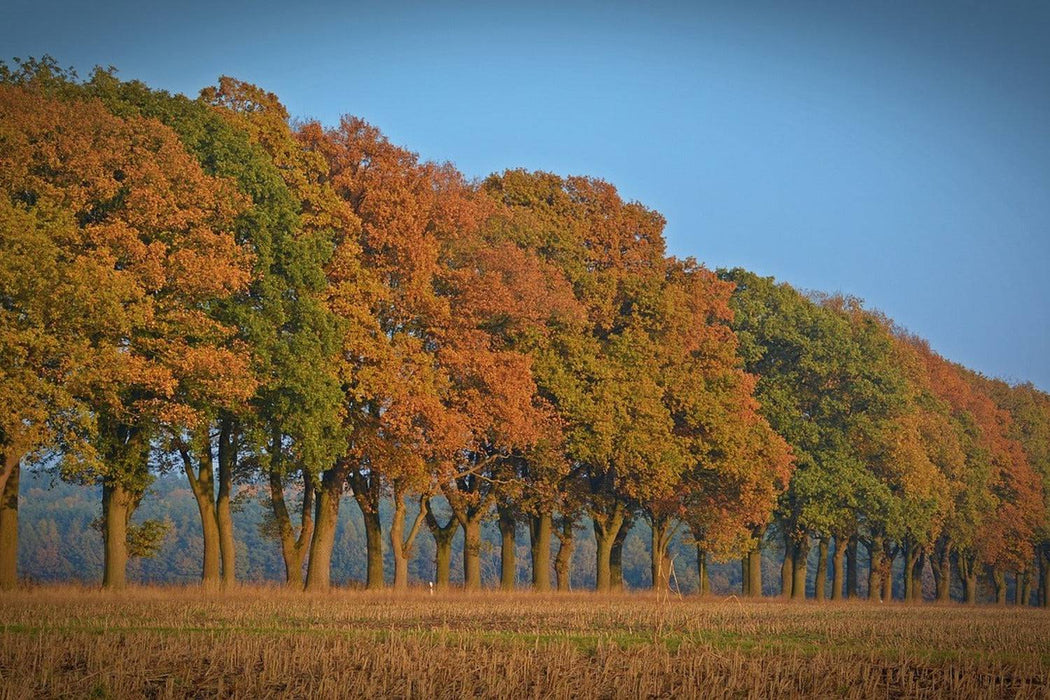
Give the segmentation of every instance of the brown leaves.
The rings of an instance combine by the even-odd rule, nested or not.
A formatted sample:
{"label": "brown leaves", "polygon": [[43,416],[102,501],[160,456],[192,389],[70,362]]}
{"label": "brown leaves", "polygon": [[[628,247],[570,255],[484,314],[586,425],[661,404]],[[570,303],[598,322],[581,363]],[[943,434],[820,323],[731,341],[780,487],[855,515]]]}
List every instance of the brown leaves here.
{"label": "brown leaves", "polygon": [[[243,401],[252,390],[245,348],[228,344],[233,332],[209,318],[210,305],[249,284],[251,256],[234,241],[232,221],[245,202],[230,182],[205,175],[170,130],[153,120],[115,117],[95,100],[59,102],[27,88],[0,85],[1,158],[0,186],[15,205],[63,223],[46,231],[59,282],[46,290],[46,302],[24,298],[17,301],[28,314],[37,315],[40,327],[80,353],[75,372],[58,380],[82,399],[125,420],[159,420],[185,424],[206,404]],[[32,230],[17,228],[4,235],[32,236]]]}

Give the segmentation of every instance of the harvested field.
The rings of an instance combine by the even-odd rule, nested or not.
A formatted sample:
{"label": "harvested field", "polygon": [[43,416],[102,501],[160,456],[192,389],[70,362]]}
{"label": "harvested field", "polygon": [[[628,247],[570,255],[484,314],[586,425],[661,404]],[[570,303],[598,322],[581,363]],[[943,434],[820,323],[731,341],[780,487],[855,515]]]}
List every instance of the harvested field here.
{"label": "harvested field", "polygon": [[0,697],[274,697],[278,696],[555,697],[684,697],[815,696],[873,697],[1050,697],[1050,611],[1028,608],[794,603],[622,595],[444,594],[341,591],[316,596],[252,587],[210,596],[196,589],[133,589],[118,593],[63,587],[19,591],[0,595]]}

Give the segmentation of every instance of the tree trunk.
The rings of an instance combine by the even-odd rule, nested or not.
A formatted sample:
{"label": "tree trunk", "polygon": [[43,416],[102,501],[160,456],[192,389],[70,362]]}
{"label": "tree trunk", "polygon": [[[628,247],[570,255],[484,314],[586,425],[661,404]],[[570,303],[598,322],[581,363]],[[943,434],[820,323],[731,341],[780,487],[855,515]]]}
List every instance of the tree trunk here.
{"label": "tree trunk", "polygon": [[625,515],[623,506],[617,502],[610,514],[599,516],[592,516],[596,541],[596,590],[604,593],[609,592],[613,589],[612,557],[614,546],[618,535],[624,523]]}
{"label": "tree trunk", "polygon": [[452,552],[452,544],[456,531],[460,524],[454,515],[443,525],[438,522],[429,501],[426,504],[425,521],[435,540],[435,586],[440,589],[447,589],[450,584],[450,568]]}
{"label": "tree trunk", "polygon": [[501,536],[500,585],[501,590],[513,591],[516,586],[517,565],[516,560],[516,544],[515,539],[517,524],[513,511],[508,507],[502,505],[497,507],[499,512],[498,525]]}
{"label": "tree trunk", "polygon": [[235,585],[236,547],[231,506],[233,472],[236,465],[237,455],[237,432],[232,419],[226,418],[221,421],[219,441],[219,480],[216,513],[219,534],[222,569],[221,581],[224,588]]}
{"label": "tree trunk", "polygon": [[698,593],[702,596],[710,595],[710,584],[707,567],[706,552],[699,543],[696,545],[697,555],[698,579]]}
{"label": "tree trunk", "polygon": [[946,603],[950,602],[951,574],[951,553],[949,547],[937,548],[936,555],[936,559],[930,562],[934,570],[936,583],[936,598],[937,602]]}
{"label": "tree trunk", "polygon": [[750,595],[750,559],[748,555],[744,555],[740,560],[741,568],[741,595],[745,597]]}
{"label": "tree trunk", "polygon": [[448,589],[450,585],[451,557],[452,557],[452,536],[446,537],[436,538],[435,565],[435,571],[436,587],[440,589]]}
{"label": "tree trunk", "polygon": [[964,584],[964,602],[970,605],[975,605],[977,602],[977,568],[976,557],[966,555],[959,553],[956,557],[956,561],[960,576]]}
{"label": "tree trunk", "polygon": [[826,591],[827,565],[829,542],[828,537],[821,537],[818,546],[819,555],[816,572],[815,587],[815,599],[820,602],[825,601]]}
{"label": "tree trunk", "polygon": [[841,601],[844,597],[844,581],[846,550],[845,541],[841,536],[836,536],[834,540],[834,551],[832,556],[833,566],[833,574],[831,600],[836,601]]}
{"label": "tree trunk", "polygon": [[2,488],[0,498],[0,590],[10,590],[18,584],[18,518],[20,467],[20,457],[14,456],[8,458],[5,453],[5,467],[6,479]]}
{"label": "tree trunk", "polygon": [[382,546],[382,531],[379,511],[375,510],[362,511],[366,540],[366,590],[380,590],[384,588],[384,566]]}
{"label": "tree trunk", "polygon": [[996,598],[996,604],[1002,606],[1006,604],[1007,600],[1007,585],[1004,571],[997,568],[990,568],[990,575],[993,582]]}
{"label": "tree trunk", "polygon": [[858,543],[856,535],[848,537],[846,544],[846,598],[855,599],[859,597],[858,591],[859,577],[859,564],[857,554],[857,549]]}
{"label": "tree trunk", "polygon": [[904,543],[904,570],[903,575],[905,591],[904,592],[904,598],[905,602],[915,602],[919,597],[916,592],[916,584],[920,582],[919,578],[916,573],[916,569],[919,564],[922,550],[914,541],[909,540]]}
{"label": "tree trunk", "polygon": [[884,555],[882,547],[883,542],[881,536],[876,536],[870,543],[866,543],[869,554],[868,600],[881,602],[881,589],[882,571]]}
{"label": "tree trunk", "polygon": [[1039,606],[1045,608],[1050,608],[1050,546],[1043,544],[1038,551],[1038,557],[1040,565]]}
{"label": "tree trunk", "polygon": [[671,530],[672,522],[670,518],[651,518],[651,573],[653,590],[659,593],[668,591],[670,586],[671,566],[671,558],[667,555],[672,532]]}
{"label": "tree trunk", "polygon": [[552,515],[548,512],[537,515],[531,516],[529,520],[532,572],[532,585],[535,591],[550,591],[550,557],[552,530]]}
{"label": "tree trunk", "polygon": [[756,539],[756,545],[747,555],[749,560],[748,569],[749,576],[748,595],[752,597],[762,597],[763,593],[761,557],[761,547],[765,532],[765,528],[763,527],[755,533]]}
{"label": "tree trunk", "polygon": [[893,593],[893,564],[897,556],[900,551],[900,547],[889,538],[884,538],[883,547],[884,557],[884,561],[881,573],[882,578],[881,587],[881,597],[884,602],[892,602],[894,598]]}
{"label": "tree trunk", "polygon": [[911,589],[912,596],[910,600],[920,603],[924,601],[923,584],[923,572],[927,558],[924,551],[920,550],[919,551],[911,573]]}
{"label": "tree trunk", "polygon": [[202,587],[208,590],[217,590],[220,586],[221,569],[220,564],[220,538],[214,502],[209,498],[196,497],[201,520],[203,536],[203,558],[201,580]]}
{"label": "tree trunk", "polygon": [[404,591],[408,589],[409,580],[408,565],[417,535],[425,519],[427,509],[422,498],[420,498],[419,510],[407,536],[404,535],[406,512],[403,489],[394,484],[394,510],[390,533],[391,548],[394,558],[395,565],[393,586],[396,591]]}
{"label": "tree trunk", "polygon": [[572,518],[562,516],[557,533],[559,541],[559,547],[555,561],[555,569],[557,581],[557,590],[562,591],[571,591],[571,563],[574,547],[575,523]]}
{"label": "tree trunk", "polygon": [[118,483],[104,483],[102,496],[104,533],[104,565],[103,588],[120,590],[126,587],[126,571],[128,560],[127,534],[129,521],[133,510],[134,497],[126,488]]}
{"label": "tree trunk", "polygon": [[807,582],[808,566],[809,539],[807,535],[803,535],[802,539],[796,543],[793,554],[793,570],[792,599],[799,600],[805,600],[807,592],[806,587]]}
{"label": "tree trunk", "polygon": [[323,473],[320,486],[316,491],[315,523],[310,547],[306,586],[306,590],[312,592],[324,592],[330,589],[331,560],[338,521],[339,507],[344,484],[349,466],[347,462],[341,462]]}
{"label": "tree trunk", "polygon": [[464,566],[464,589],[473,591],[480,590],[482,585],[481,576],[480,556],[481,544],[480,520],[472,518],[463,524],[464,536],[463,562]]}
{"label": "tree trunk", "polygon": [[933,553],[929,558],[935,582],[936,594],[936,601],[944,603],[950,602],[952,546],[947,537],[942,537],[935,543]]}
{"label": "tree trunk", "polygon": [[384,586],[382,539],[382,529],[379,509],[382,493],[382,487],[379,476],[373,471],[358,466],[350,470],[348,478],[352,493],[362,515],[366,538],[366,590],[381,590]]}
{"label": "tree trunk", "polygon": [[313,483],[308,474],[303,474],[304,489],[298,537],[296,536],[284,496],[283,482],[275,464],[268,475],[270,487],[271,507],[276,523],[281,545],[282,555],[286,573],[286,584],[289,588],[298,589],[303,586],[303,561],[313,533],[314,501],[314,492]]}
{"label": "tree trunk", "polygon": [[201,585],[205,590],[217,590],[220,585],[220,541],[216,508],[213,464],[210,437],[210,425],[206,424],[194,435],[197,446],[197,468],[195,472],[190,446],[180,444],[178,449],[183,463],[184,471],[196,501],[202,528],[203,554]]}
{"label": "tree trunk", "polygon": [[793,576],[794,568],[795,542],[789,533],[784,536],[785,548],[781,574],[781,596],[785,598],[791,598],[793,591],[793,584],[794,580]]}
{"label": "tree trunk", "polygon": [[1016,604],[1024,606],[1029,606],[1031,597],[1031,576],[1028,570],[1017,573],[1017,599]]}
{"label": "tree trunk", "polygon": [[965,578],[965,602],[974,606],[977,602],[978,596],[978,580],[976,575],[971,575]]}
{"label": "tree trunk", "polygon": [[620,591],[624,591],[623,560],[622,556],[623,550],[623,546],[630,529],[633,525],[633,518],[630,516],[625,516],[624,520],[614,540],[610,555],[610,563],[611,585],[613,590]]}
{"label": "tree trunk", "polygon": [[893,600],[892,575],[892,565],[888,565],[883,568],[881,586],[881,596],[883,601],[889,602]]}

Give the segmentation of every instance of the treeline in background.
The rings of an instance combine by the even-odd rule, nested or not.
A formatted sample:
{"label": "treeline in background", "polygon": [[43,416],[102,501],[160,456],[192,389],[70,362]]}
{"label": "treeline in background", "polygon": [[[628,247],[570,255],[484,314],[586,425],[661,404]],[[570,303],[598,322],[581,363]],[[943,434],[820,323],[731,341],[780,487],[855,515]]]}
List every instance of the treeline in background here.
{"label": "treeline in background", "polygon": [[424,163],[360,119],[345,116],[336,127],[292,121],[274,94],[226,77],[191,101],[98,70],[86,81],[47,58],[0,66],[0,444],[3,458],[0,511],[0,585],[57,580],[188,583],[216,589],[239,581],[279,580],[314,592],[353,581],[370,588],[419,584],[613,590],[620,587],[794,597],[1050,603],[1050,397],[1029,384],[1011,385],[958,366],[855,298],[808,293],[740,269],[715,271],[665,254],[662,217],[597,179],[512,170],[471,183],[449,164]]}

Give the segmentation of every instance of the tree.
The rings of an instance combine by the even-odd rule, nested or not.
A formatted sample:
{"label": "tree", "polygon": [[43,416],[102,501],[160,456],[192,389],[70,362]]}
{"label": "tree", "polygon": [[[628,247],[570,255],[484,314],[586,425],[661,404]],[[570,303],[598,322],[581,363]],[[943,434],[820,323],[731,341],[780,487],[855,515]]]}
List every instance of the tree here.
{"label": "tree", "polygon": [[[737,340],[729,324],[732,318],[729,302],[733,287],[693,261],[669,261],[662,320],[657,347],[663,352],[658,376],[664,392],[664,402],[674,422],[674,437],[682,446],[687,462],[672,490],[673,497],[642,503],[652,530],[653,586],[659,591],[667,588],[671,562],[666,553],[677,519],[684,516],[698,526],[693,535],[706,549],[724,556],[735,549],[739,554],[753,548],[752,535],[767,525],[779,491],[787,484],[791,469],[790,449],[760,415],[753,394],[756,379],[744,373],[736,353]],[[755,594],[761,591],[760,570],[755,566]]]}
{"label": "tree", "polygon": [[673,437],[673,421],[663,401],[662,389],[654,377],[658,364],[656,319],[666,269],[660,216],[636,203],[624,203],[610,184],[586,178],[560,178],[551,174],[510,171],[488,178],[483,189],[506,208],[511,217],[505,231],[518,243],[558,269],[570,285],[582,312],[580,320],[568,320],[535,355],[536,379],[542,396],[552,403],[562,423],[571,472],[588,494],[587,503],[598,545],[597,578],[599,591],[612,588],[614,551],[620,532],[639,502],[667,495],[687,461]]}
{"label": "tree", "polygon": [[[1050,396],[1036,388],[1030,383],[1011,385],[999,380],[988,380],[983,384],[999,408],[1009,411],[1011,419],[1009,436],[1019,442],[1025,451],[1028,463],[1040,477],[1043,502],[1029,517],[1041,512],[1043,516],[1036,529],[1035,538],[1039,597],[1038,604],[1044,607],[1050,607],[1050,521],[1046,518],[1050,511]],[[1029,597],[1024,594],[1023,585],[1021,600],[1027,604]]]}
{"label": "tree", "polygon": [[150,477],[147,464],[151,441],[161,426],[191,426],[198,420],[197,406],[210,402],[229,405],[245,399],[252,386],[242,345],[232,339],[230,329],[210,316],[208,308],[248,284],[251,255],[236,243],[231,224],[243,202],[230,182],[205,176],[171,131],[151,120],[113,117],[98,100],[59,101],[44,94],[50,82],[35,82],[28,73],[19,85],[2,85],[5,153],[3,186],[23,208],[45,212],[63,222],[53,238],[82,298],[92,305],[81,327],[87,349],[75,391],[92,410],[96,461],[66,461],[65,474],[72,478],[92,478],[102,482],[107,562],[104,583],[117,587],[124,586],[128,521]]}
{"label": "tree", "polygon": [[[858,301],[836,297],[806,296],[787,286],[739,269],[720,273],[723,278],[737,284],[731,303],[735,313],[733,327],[738,336],[746,370],[759,376],[756,392],[764,418],[791,446],[798,467],[780,500],[777,524],[786,545],[781,587],[785,596],[805,598],[810,535],[818,536],[823,556],[832,537],[837,548],[833,591],[843,589],[842,551],[844,544],[864,527],[879,569],[885,541],[885,529],[895,509],[894,494],[884,477],[885,445],[889,422],[902,410],[904,384],[893,363],[891,338],[882,318],[863,310]],[[818,578],[823,579],[827,559],[822,556]]]}

